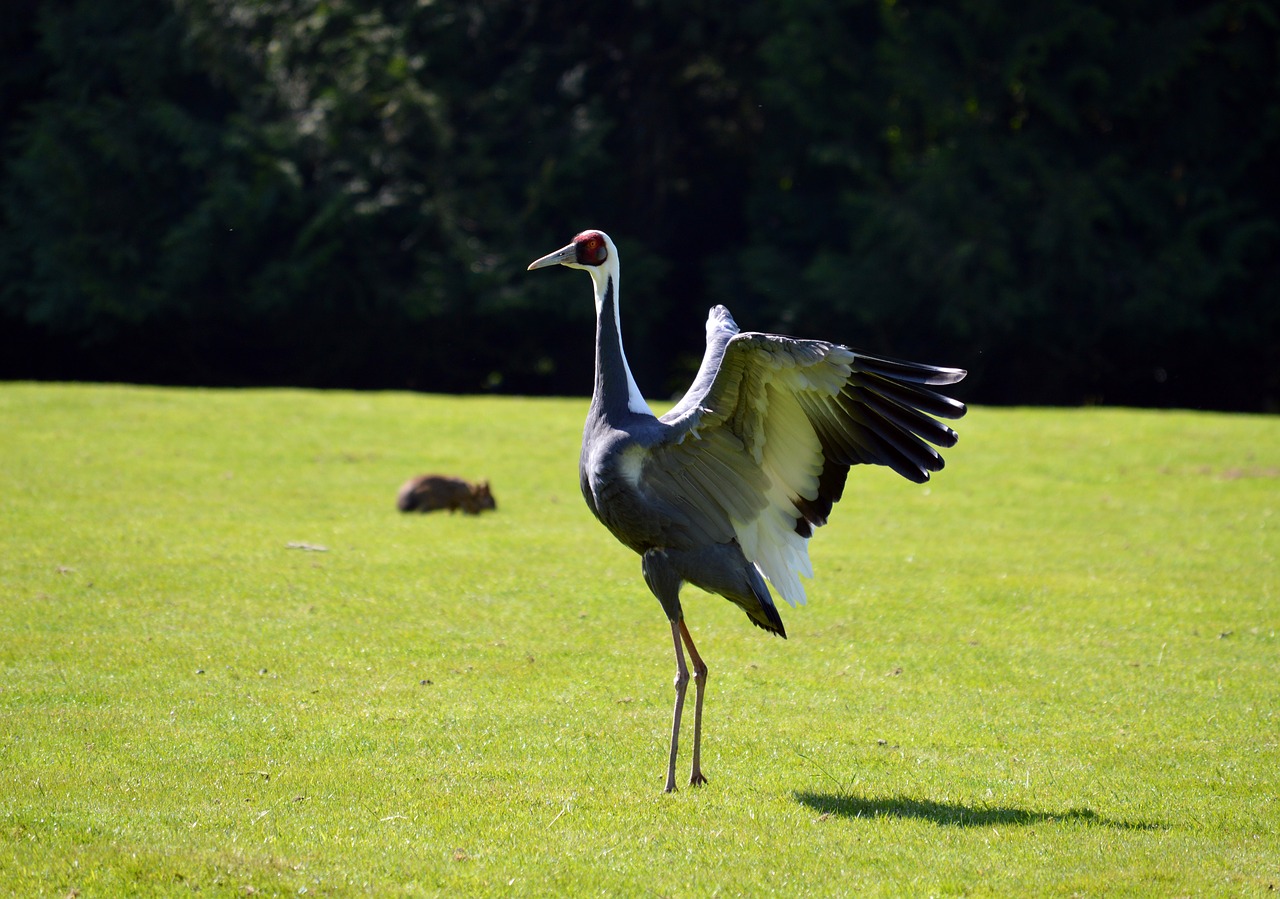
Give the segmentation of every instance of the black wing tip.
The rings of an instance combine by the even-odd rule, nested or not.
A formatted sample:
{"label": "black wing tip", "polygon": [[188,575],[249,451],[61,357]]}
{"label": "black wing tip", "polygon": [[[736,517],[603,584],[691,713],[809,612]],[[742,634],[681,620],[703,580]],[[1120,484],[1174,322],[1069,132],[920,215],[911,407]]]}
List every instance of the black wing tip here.
{"label": "black wing tip", "polygon": [[967,411],[967,407],[964,403],[949,397],[942,397],[948,401],[949,407],[944,411],[937,411],[932,413],[939,418],[943,418],[949,420],[957,420],[963,417]]}
{"label": "black wing tip", "polygon": [[967,370],[869,354],[853,350],[855,368],[902,380],[906,380],[921,384],[934,385],[945,385],[959,382],[968,374]]}
{"label": "black wing tip", "polygon": [[922,461],[912,459],[906,464],[901,464],[896,460],[886,460],[886,464],[894,471],[917,484],[925,484],[930,480],[932,473],[942,470],[944,464],[940,454]]}
{"label": "black wing tip", "polygon": [[954,384],[963,380],[968,374],[967,370],[955,368],[934,367],[935,373],[921,382],[921,383],[932,386],[937,386]]}
{"label": "black wing tip", "polygon": [[[944,427],[943,432],[932,435],[937,439],[931,440],[936,446],[943,448],[952,448],[957,445],[959,436],[957,432],[950,428]],[[966,410],[962,408],[957,418],[962,416]]]}

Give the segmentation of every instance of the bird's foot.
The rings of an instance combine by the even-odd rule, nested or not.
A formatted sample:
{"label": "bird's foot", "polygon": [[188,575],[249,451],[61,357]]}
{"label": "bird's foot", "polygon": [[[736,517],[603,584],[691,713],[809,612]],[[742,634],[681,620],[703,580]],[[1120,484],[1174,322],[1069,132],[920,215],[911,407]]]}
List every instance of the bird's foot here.
{"label": "bird's foot", "polygon": [[692,772],[689,783],[690,785],[695,787],[703,785],[707,783],[707,779],[702,774],[700,770],[696,770]]}

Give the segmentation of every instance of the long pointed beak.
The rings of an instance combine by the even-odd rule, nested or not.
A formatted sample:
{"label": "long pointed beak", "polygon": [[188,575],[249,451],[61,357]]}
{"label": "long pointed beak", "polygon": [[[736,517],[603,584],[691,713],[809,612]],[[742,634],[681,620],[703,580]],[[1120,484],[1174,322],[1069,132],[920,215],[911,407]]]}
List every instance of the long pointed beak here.
{"label": "long pointed beak", "polygon": [[572,243],[560,249],[536,260],[529,265],[527,270],[532,270],[547,267],[552,265],[570,263],[576,260],[576,246]]}

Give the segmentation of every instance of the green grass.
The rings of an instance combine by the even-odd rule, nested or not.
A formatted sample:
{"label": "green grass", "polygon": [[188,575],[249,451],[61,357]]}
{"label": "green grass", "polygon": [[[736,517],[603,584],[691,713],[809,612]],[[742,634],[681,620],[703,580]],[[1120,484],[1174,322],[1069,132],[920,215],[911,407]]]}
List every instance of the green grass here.
{"label": "green grass", "polygon": [[[17,896],[778,895],[1263,895],[1280,888],[1280,419],[1176,412],[972,409],[944,473],[922,488],[879,470],[857,470],[831,524],[816,536],[809,606],[782,612],[792,639],[768,638],[729,603],[688,590],[684,606],[710,670],[704,752],[707,787],[661,794],[674,671],[667,625],[632,556],[591,519],[578,493],[575,461],[585,401],[7,384],[0,394],[0,893]],[[492,479],[499,512],[481,517],[398,515],[393,495],[404,478],[430,469]]]}

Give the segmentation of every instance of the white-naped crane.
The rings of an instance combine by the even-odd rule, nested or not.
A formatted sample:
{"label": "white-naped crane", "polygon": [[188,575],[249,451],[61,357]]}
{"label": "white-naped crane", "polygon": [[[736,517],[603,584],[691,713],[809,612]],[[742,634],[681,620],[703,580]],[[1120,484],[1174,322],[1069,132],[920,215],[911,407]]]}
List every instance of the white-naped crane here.
{"label": "white-naped crane", "polygon": [[726,307],[712,307],[706,326],[706,352],[691,388],[667,414],[655,417],[641,394],[625,359],[619,319],[619,256],[613,241],[600,230],[578,233],[570,244],[529,264],[531,270],[559,264],[586,270],[593,280],[597,318],[594,392],[587,416],[580,459],[580,484],[587,505],[614,536],[641,556],[643,577],[669,617],[676,659],[675,700],[665,791],[673,792],[681,716],[690,673],[683,647],[688,649],[696,690],[691,786],[706,783],[700,764],[701,721],[707,670],[685,623],[678,591],[687,582],[737,603],[757,626],[785,638],[785,630],[765,580],[793,606],[806,600],[798,575],[813,576],[807,545],[814,528],[823,525],[842,493],[850,465],[882,464],[920,484],[945,463],[933,446],[953,447],[958,435],[934,418],[961,418],[965,405],[930,388],[960,382],[966,371],[868,356],[837,344],[759,333],[741,333]]}

